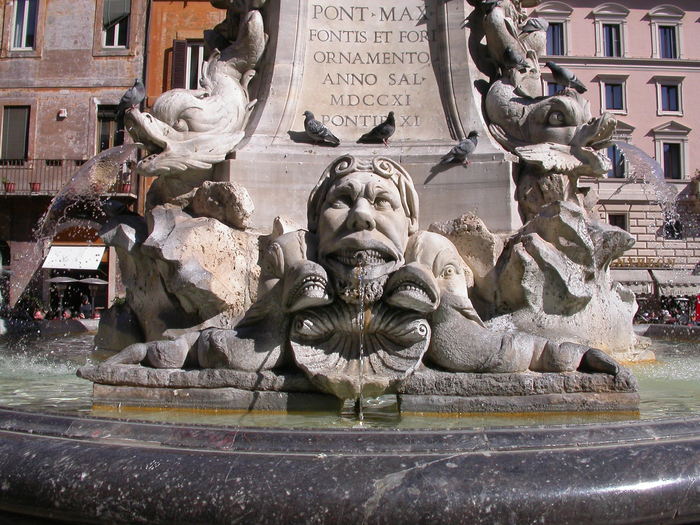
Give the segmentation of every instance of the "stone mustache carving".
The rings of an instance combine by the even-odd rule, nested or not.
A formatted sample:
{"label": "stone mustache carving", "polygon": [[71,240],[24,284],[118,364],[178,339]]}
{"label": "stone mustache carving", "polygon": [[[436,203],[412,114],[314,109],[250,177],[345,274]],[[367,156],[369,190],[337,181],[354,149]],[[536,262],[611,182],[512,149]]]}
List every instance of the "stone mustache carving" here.
{"label": "stone mustache carving", "polygon": [[466,267],[452,242],[439,234],[418,230],[418,197],[409,174],[399,164],[382,156],[363,161],[346,154],[331,163],[311,193],[308,204],[308,231],[295,231],[276,238],[263,256],[258,299],[234,330],[212,328],[187,334],[175,340],[131,345],[104,364],[144,363],[159,368],[200,367],[258,371],[290,367],[294,361],[319,389],[345,399],[391,393],[420,366],[437,366],[452,372],[473,372],[574,371],[583,364],[587,369],[615,374],[623,370],[616,362],[598,350],[572,343],[559,343],[522,332],[496,332],[484,327],[467,294]]}

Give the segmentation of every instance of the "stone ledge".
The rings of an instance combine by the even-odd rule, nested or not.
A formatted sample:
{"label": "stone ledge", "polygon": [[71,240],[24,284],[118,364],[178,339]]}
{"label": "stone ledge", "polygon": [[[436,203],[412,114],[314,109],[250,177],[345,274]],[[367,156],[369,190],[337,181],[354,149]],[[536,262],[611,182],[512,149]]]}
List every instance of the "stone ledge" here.
{"label": "stone ledge", "polygon": [[[343,403],[334,396],[320,393],[302,373],[276,373],[270,371],[255,373],[219,369],[191,370],[152,369],[136,365],[102,366],[81,368],[79,375],[94,382],[93,404],[110,406],[205,408],[250,411],[339,411]],[[477,412],[525,412],[638,410],[637,382],[632,375],[624,372],[616,377],[606,374],[564,373],[480,374],[451,373],[423,368],[396,389],[402,412],[464,413]]]}
{"label": "stone ledge", "polygon": [[472,397],[433,395],[399,395],[400,410],[402,414],[423,413],[465,414],[474,413],[515,413],[538,412],[577,412],[610,411],[637,411],[639,407],[639,395],[635,393],[594,393],[580,392],[569,394],[550,394],[503,396],[476,396]]}
{"label": "stone ledge", "polygon": [[218,388],[172,388],[119,386],[95,384],[93,390],[93,405],[112,406],[177,408],[200,409],[222,409],[236,411],[263,411],[296,412],[326,411],[339,412],[343,404],[342,400],[330,394],[316,393],[258,391],[244,390],[230,387]]}

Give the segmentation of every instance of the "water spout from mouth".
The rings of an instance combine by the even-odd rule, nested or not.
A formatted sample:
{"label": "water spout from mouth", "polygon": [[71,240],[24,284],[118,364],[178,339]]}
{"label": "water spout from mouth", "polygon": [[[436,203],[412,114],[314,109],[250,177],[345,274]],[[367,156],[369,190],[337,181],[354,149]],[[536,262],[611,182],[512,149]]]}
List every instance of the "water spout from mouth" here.
{"label": "water spout from mouth", "polygon": [[668,219],[678,219],[678,214],[675,207],[675,203],[677,195],[672,187],[666,183],[664,176],[664,169],[659,163],[637,147],[624,141],[615,141],[615,146],[621,151],[623,156],[627,162],[630,170],[628,181],[624,183],[613,193],[611,197],[619,193],[624,186],[633,183],[640,182],[647,185],[651,188],[655,195],[664,215]]}
{"label": "water spout from mouth", "polygon": [[365,313],[365,289],[364,285],[365,269],[365,252],[358,252],[355,257],[359,271],[358,275],[359,297],[359,311],[358,315],[359,329],[359,396],[357,402],[357,417],[361,424],[364,420],[363,405],[363,396],[362,392],[363,388],[364,372],[364,335]]}

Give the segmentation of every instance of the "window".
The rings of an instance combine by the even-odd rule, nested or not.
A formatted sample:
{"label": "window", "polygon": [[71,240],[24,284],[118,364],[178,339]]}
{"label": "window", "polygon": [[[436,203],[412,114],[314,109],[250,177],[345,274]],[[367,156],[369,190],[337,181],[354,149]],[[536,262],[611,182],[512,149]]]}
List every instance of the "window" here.
{"label": "window", "polygon": [[627,114],[626,83],[627,77],[615,76],[616,77],[599,75],[601,95],[601,113],[605,111],[618,114]]}
{"label": "window", "polygon": [[615,3],[603,4],[595,8],[592,13],[594,19],[596,46],[596,56],[601,57],[622,57],[627,56],[626,34],[627,18],[630,12],[627,8]]}
{"label": "window", "polygon": [[201,76],[202,67],[204,60],[204,52],[205,48],[203,42],[192,42],[188,41],[187,48],[186,77],[186,87],[189,89],[199,89],[200,87],[199,81]]}
{"label": "window", "polygon": [[542,18],[548,21],[549,27],[547,34],[547,42],[546,51],[547,55],[571,55],[570,25],[570,21],[573,9],[564,2],[552,1],[542,2],[533,12],[531,16]]}
{"label": "window", "polygon": [[614,84],[610,83],[605,85],[605,102],[606,100],[605,108],[608,110],[624,110],[623,101],[623,84]]}
{"label": "window", "polygon": [[676,28],[673,26],[659,26],[659,48],[661,58],[670,59],[674,59],[678,58],[677,42],[676,37]]}
{"label": "window", "polygon": [[603,24],[603,32],[604,54],[607,57],[618,57],[622,56],[621,51],[620,30],[620,26],[616,24]]}
{"label": "window", "polygon": [[657,115],[683,115],[682,94],[682,82],[685,77],[667,77],[657,76],[653,78],[656,82],[657,92]]}
{"label": "window", "polygon": [[124,144],[124,130],[119,130],[117,115],[117,105],[98,105],[97,115],[98,123],[97,128],[98,138],[97,136],[98,153],[113,147]]}
{"label": "window", "polygon": [[124,19],[111,26],[104,31],[104,39],[103,43],[104,47],[127,47],[128,23],[128,19]]}
{"label": "window", "polygon": [[201,77],[202,66],[205,60],[206,60],[204,42],[197,40],[174,40],[173,44],[171,77],[172,79],[172,88],[200,89],[199,81]]}
{"label": "window", "polygon": [[103,46],[107,48],[125,48],[128,44],[129,20],[130,11],[131,7],[130,0],[104,0],[103,9]]}
{"label": "window", "polygon": [[548,82],[546,84],[548,96],[552,96],[559,92],[563,91],[564,88],[555,82],[546,81]]}
{"label": "window", "polygon": [[547,55],[564,55],[564,38],[563,23],[552,22],[549,26],[547,33]]}
{"label": "window", "polygon": [[675,85],[661,85],[662,97],[662,111],[671,112],[675,112],[679,111],[679,86]]}
{"label": "window", "polygon": [[663,142],[663,159],[664,177],[668,179],[682,179],[681,160],[681,144],[677,143]]}
{"label": "window", "polygon": [[21,164],[28,158],[28,143],[30,106],[6,106],[3,111],[2,132],[2,140],[0,158],[4,163]]}
{"label": "window", "polygon": [[36,43],[35,38],[37,15],[37,0],[16,0],[14,1],[12,50],[27,50],[34,49]]}
{"label": "window", "polygon": [[682,20],[686,13],[681,9],[677,7],[669,5],[662,5],[649,11],[648,16],[650,20],[652,43],[652,58],[671,59],[676,59],[683,58],[682,39]]}
{"label": "window", "polygon": [[691,129],[675,121],[670,121],[650,130],[654,137],[656,161],[660,164],[664,171],[664,177],[667,179],[678,180],[688,179],[688,140]]}
{"label": "window", "polygon": [[607,149],[607,155],[610,160],[612,164],[612,169],[608,172],[607,177],[610,178],[625,178],[625,169],[624,159],[619,149],[615,146],[612,146]]}
{"label": "window", "polygon": [[613,226],[615,226],[624,230],[627,230],[627,215],[625,214],[610,213],[608,216],[608,223]]}

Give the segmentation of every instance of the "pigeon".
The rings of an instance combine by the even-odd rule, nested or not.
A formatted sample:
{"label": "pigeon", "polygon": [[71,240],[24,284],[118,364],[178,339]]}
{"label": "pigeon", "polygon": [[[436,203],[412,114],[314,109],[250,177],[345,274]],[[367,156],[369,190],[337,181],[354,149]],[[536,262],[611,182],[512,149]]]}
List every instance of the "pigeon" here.
{"label": "pigeon", "polygon": [[459,144],[453,147],[449,153],[442,157],[440,164],[457,163],[462,163],[469,164],[468,158],[474,151],[478,143],[478,137],[479,135],[477,131],[471,131],[466,139],[461,140]]}
{"label": "pigeon", "polygon": [[545,65],[551,70],[554,81],[568,91],[572,86],[577,92],[581,94],[585,93],[587,89],[581,81],[569,70],[550,61],[547,61]]}
{"label": "pigeon", "polygon": [[503,59],[506,70],[516,69],[519,71],[524,72],[528,70],[531,66],[519,53],[509,46],[504,49],[503,55]]}
{"label": "pigeon", "polygon": [[388,146],[388,139],[395,133],[395,121],[394,112],[390,111],[385,121],[378,125],[368,132],[362,135],[358,141],[360,143],[373,143],[381,141],[386,146]]}
{"label": "pigeon", "polygon": [[305,119],[304,124],[305,131],[309,137],[313,139],[316,145],[319,142],[327,142],[336,146],[340,144],[340,140],[323,124],[319,121],[315,119],[313,113],[308,110],[304,112]]}
{"label": "pigeon", "polygon": [[548,21],[542,18],[533,17],[528,19],[526,23],[521,30],[524,33],[530,33],[540,31],[546,32],[549,27]]}
{"label": "pigeon", "polygon": [[128,89],[121,99],[117,108],[117,115],[123,115],[126,110],[130,108],[137,108],[145,98],[146,94],[146,89],[140,78],[136,78],[132,87]]}

